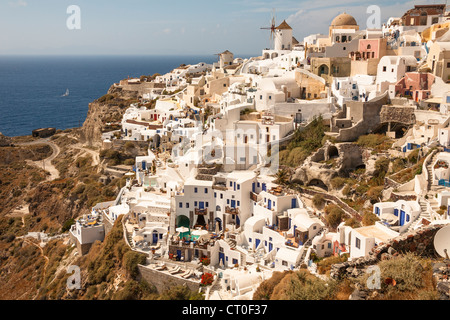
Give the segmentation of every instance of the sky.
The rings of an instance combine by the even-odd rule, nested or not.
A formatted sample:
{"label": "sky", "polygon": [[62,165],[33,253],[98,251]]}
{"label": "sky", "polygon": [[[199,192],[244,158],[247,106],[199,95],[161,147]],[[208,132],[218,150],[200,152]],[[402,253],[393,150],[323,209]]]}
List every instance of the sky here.
{"label": "sky", "polygon": [[[329,25],[333,18],[343,12],[353,15],[362,29],[366,28],[368,17],[367,8],[372,5],[380,6],[382,24],[390,17],[400,17],[415,4],[445,3],[445,1],[429,0],[416,1],[392,0],[274,0],[229,0],[225,1],[209,0],[130,0],[126,1],[108,0],[0,0],[0,55],[208,55],[230,50],[237,56],[253,56],[260,55],[262,50],[271,46],[269,31],[260,28],[270,26],[273,9],[275,8],[277,24],[285,20],[291,25],[295,37],[301,42],[307,35],[320,33],[327,34]],[[80,9],[79,20],[74,20],[73,11],[67,11],[70,5],[76,5]],[[79,21],[79,28],[71,29],[67,27],[68,22]]]}

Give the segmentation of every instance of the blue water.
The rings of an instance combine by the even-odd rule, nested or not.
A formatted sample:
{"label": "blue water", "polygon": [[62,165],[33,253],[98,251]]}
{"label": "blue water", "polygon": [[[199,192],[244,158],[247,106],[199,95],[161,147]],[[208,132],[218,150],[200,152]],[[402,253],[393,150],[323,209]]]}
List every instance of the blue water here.
{"label": "blue water", "polygon": [[[142,75],[165,74],[181,64],[195,64],[201,62],[212,63],[217,61],[216,55],[209,56],[146,56],[138,57],[134,56],[122,57],[115,56],[77,57],[24,56],[18,57],[0,56],[0,132],[8,136],[17,136],[30,135],[33,129],[48,127],[54,127],[58,129],[64,129],[80,127],[86,119],[89,103],[106,94],[111,85],[129,77],[138,77]],[[68,88],[71,94],[66,97],[62,97]]]}

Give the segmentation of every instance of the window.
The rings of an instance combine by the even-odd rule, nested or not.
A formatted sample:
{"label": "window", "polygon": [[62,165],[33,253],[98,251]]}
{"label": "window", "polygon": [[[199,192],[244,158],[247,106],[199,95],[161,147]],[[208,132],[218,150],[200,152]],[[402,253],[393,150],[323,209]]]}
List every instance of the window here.
{"label": "window", "polygon": [[237,259],[233,259],[232,261],[233,265],[234,265],[238,264],[238,260]]}
{"label": "window", "polygon": [[205,188],[204,190],[205,194],[208,194],[208,188]]}
{"label": "window", "polygon": [[383,72],[386,72],[387,71],[387,67],[385,66],[383,66]]}
{"label": "window", "polygon": [[223,194],[220,194],[220,199],[223,199]]}
{"label": "window", "polygon": [[179,208],[183,208],[183,205],[181,201],[179,204]]}
{"label": "window", "polygon": [[186,204],[186,208],[189,208],[189,203],[187,202]]}
{"label": "window", "polygon": [[283,259],[282,264],[284,266],[288,266],[288,265],[287,261],[284,261]]}
{"label": "window", "polygon": [[332,247],[332,245],[330,241],[328,244],[328,249],[331,249]]}
{"label": "window", "polygon": [[361,240],[358,238],[356,238],[356,244],[355,242],[356,248],[361,249]]}
{"label": "window", "polygon": [[196,207],[198,206],[198,202],[196,200],[194,203],[195,208]]}
{"label": "window", "polygon": [[194,193],[198,193],[198,188],[194,188]]}

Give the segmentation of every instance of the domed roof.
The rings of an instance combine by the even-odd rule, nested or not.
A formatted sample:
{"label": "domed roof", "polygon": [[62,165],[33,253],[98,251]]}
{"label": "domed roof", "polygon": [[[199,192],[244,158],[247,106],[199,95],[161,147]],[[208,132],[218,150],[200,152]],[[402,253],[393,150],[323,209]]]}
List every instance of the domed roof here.
{"label": "domed roof", "polygon": [[336,26],[349,26],[353,25],[356,26],[358,25],[354,17],[344,12],[344,13],[339,15],[331,22],[331,26],[335,27]]}

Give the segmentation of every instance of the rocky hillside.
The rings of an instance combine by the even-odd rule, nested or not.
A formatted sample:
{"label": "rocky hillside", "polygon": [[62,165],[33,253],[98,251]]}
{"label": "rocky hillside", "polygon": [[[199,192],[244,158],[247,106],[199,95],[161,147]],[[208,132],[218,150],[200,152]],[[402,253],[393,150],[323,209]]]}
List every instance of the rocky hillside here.
{"label": "rocky hillside", "polygon": [[133,102],[137,102],[139,98],[149,85],[149,83],[143,83],[131,86],[119,86],[115,84],[111,86],[106,95],[101,97],[90,104],[86,120],[83,125],[80,135],[82,142],[90,145],[97,146],[101,145],[101,133],[120,128],[113,125],[121,122],[122,117],[125,111]]}

